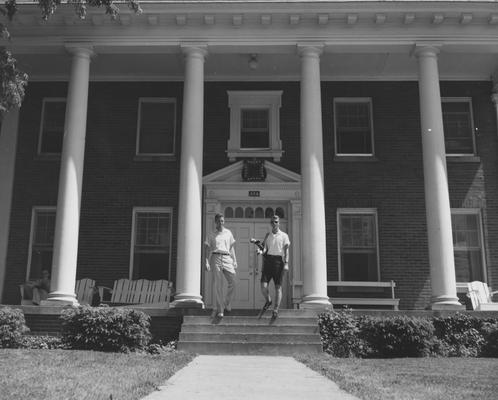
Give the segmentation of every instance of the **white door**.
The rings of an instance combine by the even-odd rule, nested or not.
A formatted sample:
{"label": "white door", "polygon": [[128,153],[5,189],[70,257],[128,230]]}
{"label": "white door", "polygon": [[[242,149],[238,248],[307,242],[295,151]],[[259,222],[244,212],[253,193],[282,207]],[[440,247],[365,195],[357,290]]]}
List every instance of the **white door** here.
{"label": "white door", "polygon": [[[232,219],[226,219],[225,226],[232,231],[236,242],[235,248],[238,266],[237,270],[236,291],[232,306],[234,309],[258,309],[263,306],[264,300],[260,288],[260,284],[262,265],[262,256],[256,255],[256,246],[250,242],[251,237],[262,241],[267,233],[271,229],[268,221],[260,222]],[[282,282],[283,292],[283,296],[281,304],[281,308],[287,308],[288,288],[288,274],[286,274],[284,282]],[[274,298],[274,290],[273,281],[270,284],[270,294]],[[281,229],[286,232],[286,223],[281,220]]]}

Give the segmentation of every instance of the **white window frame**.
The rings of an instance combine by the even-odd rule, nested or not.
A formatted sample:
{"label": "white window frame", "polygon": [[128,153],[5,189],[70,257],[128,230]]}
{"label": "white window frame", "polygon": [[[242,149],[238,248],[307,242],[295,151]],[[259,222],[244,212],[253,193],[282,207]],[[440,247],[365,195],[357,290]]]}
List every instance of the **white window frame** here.
{"label": "white window frame", "polygon": [[169,231],[170,239],[169,247],[170,251],[169,258],[169,263],[168,276],[171,281],[172,277],[171,275],[172,247],[173,220],[173,207],[134,207],[132,213],[132,224],[131,237],[130,254],[129,275],[129,279],[133,278],[134,253],[136,234],[136,219],[138,213],[157,213],[170,214],[170,233]]}
{"label": "white window frame", "polygon": [[[59,156],[62,152],[62,148],[60,153],[56,153],[42,152],[43,131],[45,118],[45,111],[46,103],[50,103],[61,102],[67,104],[67,99],[64,97],[45,97],[42,101],[42,107],[41,112],[40,125],[38,139],[37,154],[40,155],[54,156],[55,155]],[[64,135],[64,132],[61,133]],[[65,114],[64,117],[65,119]]]}
{"label": "white window frame", "polygon": [[[449,102],[458,103],[467,103],[469,107],[470,117],[470,128],[471,132],[470,132],[472,140],[472,153],[446,153],[447,157],[457,157],[474,156],[476,155],[476,151],[475,132],[473,111],[472,98],[470,97],[441,97],[441,103],[451,103]],[[445,140],[446,142],[446,137]],[[446,152],[446,148],[445,151]]]}
{"label": "white window frame", "polygon": [[[281,105],[281,101],[282,91],[227,91],[228,97],[228,103],[230,110],[230,136],[227,145],[227,155],[230,161],[234,161],[238,158],[243,157],[264,157],[273,158],[274,161],[280,161],[283,152],[280,137],[280,117],[279,113]],[[241,121],[242,109],[255,109],[267,109],[269,112],[269,148],[255,149],[241,149]]]}
{"label": "white window frame", "polygon": [[[481,209],[477,208],[451,208],[451,215],[473,215],[477,217],[478,223],[478,232],[480,244],[481,256],[482,270],[483,278],[484,282],[488,282],[486,262],[484,242],[484,235],[482,217]],[[457,282],[457,286],[461,287],[465,284],[465,290],[467,282]]]}
{"label": "white window frame", "polygon": [[[176,143],[177,129],[177,103],[176,98],[164,97],[140,97],[138,100],[138,111],[136,135],[136,140],[135,155],[141,157],[150,157],[175,156]],[[173,104],[174,108],[173,135],[173,148],[171,153],[139,153],[140,136],[141,132],[140,132],[142,113],[142,103],[168,103]]]}
{"label": "white window frame", "polygon": [[[375,149],[373,117],[373,105],[372,98],[368,97],[337,97],[333,99],[334,132],[334,153],[336,157],[375,157]],[[337,111],[336,107],[337,103],[364,103],[368,104],[370,121],[369,122],[370,127],[371,145],[371,153],[338,153],[337,126]]]}
{"label": "white window frame", "polygon": [[338,254],[338,280],[342,282],[342,269],[341,250],[342,246],[341,239],[341,224],[340,219],[341,215],[362,214],[369,214],[374,216],[375,226],[375,236],[376,234],[375,243],[376,248],[377,268],[377,281],[380,282],[381,281],[380,270],[380,265],[379,236],[378,232],[379,228],[378,223],[378,214],[376,208],[337,208],[337,240],[338,248],[337,246]]}
{"label": "white window frame", "polygon": [[34,243],[36,216],[38,212],[43,212],[52,211],[56,213],[56,206],[33,206],[32,211],[30,227],[30,232],[28,252],[27,265],[26,272],[26,276],[25,281],[29,280],[31,270],[32,252],[33,251],[32,247]]}

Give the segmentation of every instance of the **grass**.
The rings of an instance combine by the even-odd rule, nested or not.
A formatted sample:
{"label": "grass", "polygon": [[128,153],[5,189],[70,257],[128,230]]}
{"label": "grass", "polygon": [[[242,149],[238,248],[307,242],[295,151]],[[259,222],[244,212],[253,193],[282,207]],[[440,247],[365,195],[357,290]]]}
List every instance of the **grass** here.
{"label": "grass", "polygon": [[408,358],[386,359],[351,359],[335,358],[324,353],[323,355],[301,356],[295,358],[314,370],[334,381],[344,390],[364,400],[387,400],[391,399],[402,400],[415,400],[419,399],[428,400],[467,400],[472,399],[487,400],[496,400],[498,396],[498,358]]}
{"label": "grass", "polygon": [[33,400],[88,399],[95,400],[102,399],[109,400],[113,399],[126,400],[138,399],[153,391],[167,379],[193,359],[193,355],[175,351],[153,355],[132,353],[128,354],[95,352],[91,351],[0,349],[0,400],[7,400],[25,398]]}

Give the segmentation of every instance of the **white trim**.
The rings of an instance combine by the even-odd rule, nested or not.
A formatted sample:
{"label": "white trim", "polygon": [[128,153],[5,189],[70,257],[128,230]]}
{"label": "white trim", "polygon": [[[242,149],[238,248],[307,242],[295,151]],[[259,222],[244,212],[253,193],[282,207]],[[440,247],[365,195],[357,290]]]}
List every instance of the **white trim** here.
{"label": "white trim", "polygon": [[471,132],[470,133],[472,141],[472,153],[447,153],[445,148],[445,152],[448,157],[462,157],[475,156],[477,155],[475,137],[475,129],[473,111],[472,97],[441,97],[441,103],[466,103],[469,105],[470,119],[470,128]]}
{"label": "white trim", "polygon": [[[418,82],[418,76],[414,73],[409,73],[405,71],[403,74],[385,74],[373,76],[368,75],[357,75],[333,74],[322,73],[320,77],[322,82],[342,82],[346,81],[357,82]],[[180,74],[176,75],[157,75],[153,74],[149,75],[127,74],[115,74],[111,75],[103,74],[99,75],[93,71],[89,81],[92,82],[183,82],[184,78]],[[251,76],[243,75],[225,75],[211,74],[207,73],[204,80],[206,82],[231,82],[235,81],[250,82],[295,82],[299,83],[301,78],[299,74],[275,75],[276,76],[266,75]],[[489,82],[489,75],[485,74],[477,75],[467,75],[463,70],[461,75],[448,75],[440,74],[440,81],[455,81],[459,82],[463,81],[484,82]],[[34,72],[30,77],[30,82],[67,82],[70,76],[66,74],[45,75]]]}
{"label": "white trim", "polygon": [[30,235],[29,240],[28,255],[26,272],[26,276],[25,281],[29,280],[31,265],[32,257],[32,253],[33,249],[32,249],[34,237],[34,231],[36,219],[36,213],[43,211],[53,211],[55,217],[56,211],[56,206],[32,206],[32,212],[30,226]]}
{"label": "white trim", "polygon": [[[236,91],[228,90],[228,105],[230,109],[230,136],[227,145],[227,154],[230,161],[234,161],[238,158],[243,157],[270,157],[275,161],[279,161],[283,153],[280,137],[280,112],[282,91]],[[243,109],[267,109],[269,116],[269,147],[258,149],[241,148],[241,115]]]}
{"label": "white trim", "polygon": [[[140,97],[138,100],[137,123],[136,136],[136,140],[135,155],[138,156],[156,157],[157,156],[175,156],[176,141],[177,119],[177,102],[176,98],[168,97]],[[142,114],[141,112],[143,103],[158,103],[173,104],[174,109],[173,134],[173,153],[140,153],[139,151],[141,119]]]}
{"label": "white trim", "polygon": [[[373,118],[373,103],[371,97],[335,97],[333,100],[333,116],[334,152],[334,156],[339,157],[359,156],[360,157],[375,157],[375,142]],[[337,103],[367,103],[369,110],[369,118],[371,146],[371,153],[338,153],[337,136],[337,114],[336,107]]]}
{"label": "white trim", "polygon": [[135,239],[136,217],[138,213],[151,213],[166,214],[170,214],[170,220],[169,235],[170,239],[169,248],[170,253],[169,254],[168,281],[171,281],[171,274],[172,244],[173,222],[173,207],[133,207],[132,214],[132,227],[131,231],[130,254],[129,275],[128,279],[133,279],[134,250],[135,244]]}
{"label": "white trim", "polygon": [[379,237],[378,214],[376,208],[338,208],[336,213],[337,235],[338,267],[338,281],[342,281],[342,275],[341,252],[341,233],[340,216],[350,214],[370,214],[374,216],[375,226],[375,232],[377,267],[377,281],[381,282],[380,265]]}
{"label": "white trim", "polygon": [[[63,102],[67,105],[67,99],[64,97],[46,97],[42,99],[42,103],[40,123],[38,139],[37,154],[42,156],[61,155],[62,151],[58,153],[41,152],[43,136],[43,132],[45,117],[45,107],[46,103],[50,103]],[[64,135],[64,123],[63,126],[63,130],[62,135]],[[65,121],[65,114],[64,119]]]}
{"label": "white trim", "polygon": [[[483,279],[486,284],[488,282],[486,260],[485,254],[484,237],[483,224],[482,217],[482,213],[481,209],[477,208],[451,208],[451,215],[473,215],[477,217],[478,227],[477,226],[479,236],[481,255],[482,269]],[[457,287],[465,284],[465,285],[469,282],[457,282]]]}

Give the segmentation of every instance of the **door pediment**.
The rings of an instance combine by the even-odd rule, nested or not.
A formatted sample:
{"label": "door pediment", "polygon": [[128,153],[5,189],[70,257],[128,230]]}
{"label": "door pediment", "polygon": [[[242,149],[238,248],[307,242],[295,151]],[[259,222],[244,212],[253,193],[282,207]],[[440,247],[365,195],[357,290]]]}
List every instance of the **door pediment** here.
{"label": "door pediment", "polygon": [[210,186],[218,184],[237,183],[256,185],[275,184],[275,183],[300,184],[301,180],[301,176],[294,172],[279,166],[269,161],[264,160],[264,167],[266,171],[266,177],[264,181],[244,181],[243,176],[243,171],[244,165],[243,161],[239,161],[226,167],[207,175],[203,177],[203,182],[206,186]]}

